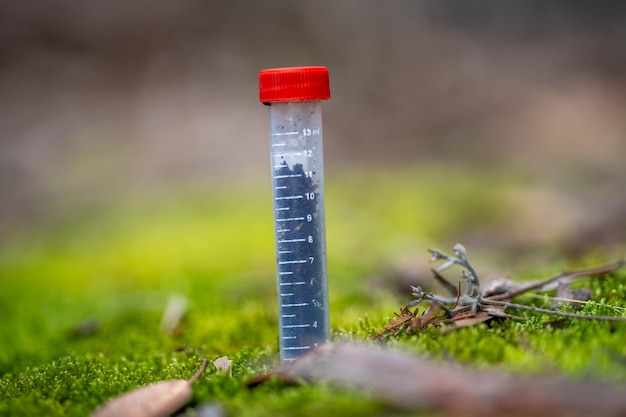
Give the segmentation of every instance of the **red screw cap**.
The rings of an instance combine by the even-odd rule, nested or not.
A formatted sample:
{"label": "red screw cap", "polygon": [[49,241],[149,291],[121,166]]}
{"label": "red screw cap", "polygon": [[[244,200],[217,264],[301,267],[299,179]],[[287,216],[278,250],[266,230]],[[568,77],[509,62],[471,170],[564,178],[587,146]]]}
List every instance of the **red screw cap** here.
{"label": "red screw cap", "polygon": [[259,76],[259,97],[261,102],[264,103],[311,100],[326,100],[330,98],[330,90],[328,68],[321,66],[304,66],[300,67],[295,67],[277,68],[261,70]]}

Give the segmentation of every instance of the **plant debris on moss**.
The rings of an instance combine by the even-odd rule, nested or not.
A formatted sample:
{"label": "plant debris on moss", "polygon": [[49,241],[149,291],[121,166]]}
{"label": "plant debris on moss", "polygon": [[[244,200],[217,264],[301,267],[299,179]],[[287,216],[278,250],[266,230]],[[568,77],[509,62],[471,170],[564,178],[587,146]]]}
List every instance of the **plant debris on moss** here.
{"label": "plant debris on moss", "polygon": [[[445,261],[440,266],[432,270],[434,277],[450,294],[446,297],[423,291],[421,287],[411,286],[416,299],[406,304],[384,328],[376,334],[375,339],[383,340],[403,331],[409,333],[417,329],[423,329],[427,326],[440,326],[443,332],[486,322],[496,317],[523,320],[527,318],[507,313],[505,309],[520,310],[569,318],[606,321],[626,321],[626,316],[589,315],[514,303],[512,299],[524,295],[531,290],[539,293],[557,290],[556,297],[549,297],[551,307],[558,308],[564,302],[575,308],[590,301],[591,295],[589,289],[570,289],[570,283],[585,278],[601,278],[622,268],[626,264],[624,260],[594,267],[560,273],[557,276],[534,282],[521,284],[509,279],[496,280],[483,289],[477,271],[468,260],[467,251],[462,244],[457,244],[453,247],[454,255],[450,255],[435,249],[429,250],[432,255],[431,261]],[[441,272],[455,265],[465,268],[461,273],[461,280],[456,286],[442,276]],[[418,308],[411,309],[423,301],[431,302],[429,308],[420,313]],[[462,292],[463,283],[466,289]]]}

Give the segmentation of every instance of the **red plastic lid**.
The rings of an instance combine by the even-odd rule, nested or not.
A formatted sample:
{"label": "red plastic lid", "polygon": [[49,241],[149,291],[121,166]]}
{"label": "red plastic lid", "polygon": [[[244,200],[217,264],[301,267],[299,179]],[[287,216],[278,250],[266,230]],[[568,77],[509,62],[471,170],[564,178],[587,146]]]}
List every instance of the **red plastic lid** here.
{"label": "red plastic lid", "polygon": [[261,70],[259,76],[259,96],[262,103],[310,100],[325,100],[330,98],[330,90],[328,68],[321,66],[303,66],[297,67],[276,68]]}

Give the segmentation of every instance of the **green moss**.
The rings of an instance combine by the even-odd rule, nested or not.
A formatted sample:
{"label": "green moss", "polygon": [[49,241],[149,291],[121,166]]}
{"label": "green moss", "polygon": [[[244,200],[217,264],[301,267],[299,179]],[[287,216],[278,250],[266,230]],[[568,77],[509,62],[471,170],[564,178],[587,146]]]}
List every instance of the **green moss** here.
{"label": "green moss", "polygon": [[[234,415],[378,415],[389,411],[364,393],[339,390],[323,385],[284,386],[275,381],[251,391],[243,386],[248,378],[277,366],[277,322],[271,201],[263,185],[219,190],[170,193],[118,204],[105,211],[35,230],[13,239],[0,250],[0,416],[83,416],[110,397],[139,386],[166,379],[187,378],[194,374],[204,357],[213,360],[226,354],[234,362],[232,379],[211,368],[194,384],[193,405],[216,400]],[[406,299],[371,281],[402,240],[443,246],[460,229],[506,215],[506,200],[500,198],[513,179],[480,174],[474,179],[431,170],[397,172],[389,176],[348,175],[336,180],[327,191],[327,210],[331,311],[333,339],[367,339],[380,330]],[[562,327],[545,325],[554,318],[534,317],[524,322],[503,320],[441,335],[435,328],[393,339],[388,343],[440,360],[455,360],[476,368],[500,368],[519,373],[552,373],[626,381],[626,325],[568,320]],[[592,283],[596,303],[584,307],[587,314],[621,314],[608,306],[626,307],[625,273]],[[171,294],[181,294],[190,300],[190,308],[176,335],[163,334],[159,328],[161,314]],[[90,319],[94,332],[79,336],[72,329]]]}

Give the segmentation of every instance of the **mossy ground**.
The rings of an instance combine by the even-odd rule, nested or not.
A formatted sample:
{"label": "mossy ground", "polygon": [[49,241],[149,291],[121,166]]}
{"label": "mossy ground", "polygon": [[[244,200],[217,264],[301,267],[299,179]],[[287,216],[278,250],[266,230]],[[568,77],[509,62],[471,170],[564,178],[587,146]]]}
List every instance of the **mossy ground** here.
{"label": "mossy ground", "polygon": [[[230,415],[375,415],[389,411],[363,393],[337,390],[324,385],[283,386],[273,381],[250,392],[243,385],[248,378],[277,366],[277,324],[271,203],[268,184],[237,185],[223,189],[177,191],[126,201],[83,216],[36,228],[5,243],[0,253],[0,416],[84,416],[110,397],[149,382],[193,376],[204,357],[213,360],[226,354],[234,362],[232,379],[210,367],[195,385],[192,405],[217,400]],[[393,286],[372,285],[372,280],[401,244],[425,249],[431,243],[443,249],[453,243],[457,231],[506,214],[505,191],[514,179],[479,173],[470,180],[451,172],[397,172],[383,176],[345,175],[326,186],[331,315],[334,339],[365,339],[375,334],[409,297],[393,295]],[[538,317],[522,322],[503,320],[441,335],[434,329],[388,342],[434,358],[452,359],[474,367],[499,368],[519,373],[554,374],[626,382],[626,324],[567,320],[565,326],[545,324],[554,318]],[[584,307],[589,314],[624,314],[606,306],[625,307],[626,273],[592,283],[596,304]],[[176,335],[165,334],[158,329],[162,313],[171,294],[183,294],[192,304]],[[592,263],[596,258],[575,264],[557,264],[551,271],[527,269],[527,276],[542,277],[558,269]],[[74,335],[75,327],[91,319],[101,327],[87,335]],[[428,257],[426,251],[415,253],[415,257]]]}

